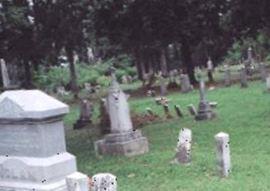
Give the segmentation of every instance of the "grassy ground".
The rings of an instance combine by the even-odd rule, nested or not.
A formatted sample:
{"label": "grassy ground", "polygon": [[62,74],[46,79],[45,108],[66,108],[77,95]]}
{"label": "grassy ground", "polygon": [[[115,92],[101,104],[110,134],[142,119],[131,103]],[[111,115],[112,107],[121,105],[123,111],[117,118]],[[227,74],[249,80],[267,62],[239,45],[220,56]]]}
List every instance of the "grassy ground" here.
{"label": "grassy ground", "polygon": [[[196,122],[187,112],[186,106],[191,103],[198,105],[198,93],[196,90],[189,94],[185,94],[175,93],[168,96],[171,100],[171,109],[173,109],[173,104],[179,104],[185,112],[185,119],[175,119],[154,124],[143,126],[143,133],[148,137],[150,145],[150,152],[144,155],[131,158],[119,157],[96,157],[93,150],[93,141],[98,138],[92,136],[91,130],[87,130],[75,131],[71,130],[71,125],[78,115],[78,111],[77,107],[72,107],[71,112],[65,119],[67,126],[66,130],[68,151],[76,155],[79,170],[87,174],[92,175],[99,172],[110,172],[116,175],[118,179],[119,191],[200,191],[204,190],[211,191],[266,191],[270,190],[270,109],[270,94],[264,93],[264,84],[258,81],[251,83],[249,89],[240,89],[238,85],[228,88],[219,88],[208,93],[209,101],[218,101],[218,109],[217,107],[218,118],[212,121],[204,122]],[[217,177],[216,172],[214,135],[220,131],[224,131],[230,134],[231,142],[232,163],[233,167],[231,176],[227,179],[221,179]],[[181,127],[191,128],[193,132],[192,163],[190,166],[185,166],[171,165],[170,162],[174,156],[178,133]],[[151,107],[155,111],[162,115],[162,108],[154,103],[152,98],[131,99],[129,101],[131,110],[142,113],[146,107]]]}

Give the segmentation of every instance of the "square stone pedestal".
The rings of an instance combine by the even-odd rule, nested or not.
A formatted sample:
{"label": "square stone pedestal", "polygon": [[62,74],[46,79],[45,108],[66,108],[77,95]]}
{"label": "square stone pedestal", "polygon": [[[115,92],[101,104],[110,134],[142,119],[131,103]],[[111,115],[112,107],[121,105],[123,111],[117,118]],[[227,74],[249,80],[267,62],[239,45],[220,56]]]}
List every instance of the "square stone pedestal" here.
{"label": "square stone pedestal", "polygon": [[142,134],[140,130],[135,130],[137,131],[132,131],[120,133],[114,133],[106,135],[105,135],[104,139],[95,142],[95,148],[97,153],[101,155],[116,155],[133,156],[143,154],[148,152],[149,151],[148,142],[147,138],[142,136]]}
{"label": "square stone pedestal", "polygon": [[216,117],[216,115],[213,111],[209,103],[206,100],[205,102],[201,101],[199,105],[199,108],[196,116],[195,117],[196,120],[199,121],[206,120],[210,120]]}

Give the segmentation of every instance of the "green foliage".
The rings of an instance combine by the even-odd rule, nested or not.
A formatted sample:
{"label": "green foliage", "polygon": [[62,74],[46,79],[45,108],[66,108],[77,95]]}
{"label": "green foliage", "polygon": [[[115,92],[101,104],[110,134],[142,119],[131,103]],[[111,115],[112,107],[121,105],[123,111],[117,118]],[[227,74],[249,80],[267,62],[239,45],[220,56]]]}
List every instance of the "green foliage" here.
{"label": "green foliage", "polygon": [[[121,55],[120,58],[116,57],[116,58],[109,59],[101,63],[97,63],[93,65],[88,65],[81,63],[76,63],[76,69],[78,78],[77,81],[79,86],[82,87],[84,86],[84,83],[90,83],[93,85],[100,85],[105,87],[109,85],[110,81],[108,74],[109,68],[112,66],[116,67],[116,76],[119,81],[121,80],[122,76],[127,75],[134,77],[136,74],[136,70],[131,65],[131,60],[125,55]],[[64,86],[68,85],[70,77],[69,76],[69,69],[66,67],[52,67],[47,71],[43,67],[39,72],[35,73],[35,79],[34,77],[35,84],[39,87],[43,89],[53,90],[58,86]]]}

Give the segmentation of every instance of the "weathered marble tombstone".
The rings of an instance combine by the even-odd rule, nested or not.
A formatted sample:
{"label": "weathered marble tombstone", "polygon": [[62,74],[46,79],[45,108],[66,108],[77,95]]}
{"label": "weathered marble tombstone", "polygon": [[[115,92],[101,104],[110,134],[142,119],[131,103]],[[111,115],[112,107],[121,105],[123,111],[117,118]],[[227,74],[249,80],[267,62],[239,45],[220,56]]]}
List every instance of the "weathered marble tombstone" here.
{"label": "weathered marble tombstone", "polygon": [[113,175],[109,173],[99,173],[101,174],[97,174],[92,177],[92,181],[90,189],[90,191],[117,191],[117,180],[116,176]]}
{"label": "weathered marble tombstone", "polygon": [[169,109],[169,105],[168,104],[164,104],[163,107],[166,118],[169,119],[173,118],[173,115],[172,117],[171,113]]}
{"label": "weathered marble tombstone", "polygon": [[247,72],[248,71],[244,68],[240,70],[240,82],[241,88],[247,88],[248,86]]}
{"label": "weathered marble tombstone", "polygon": [[192,84],[191,86],[190,81],[188,75],[184,74],[182,74],[181,73],[180,78],[181,92],[183,93],[187,93],[191,91],[192,91]]}
{"label": "weathered marble tombstone", "polygon": [[85,175],[81,173],[74,173],[74,174],[67,176],[66,180],[68,191],[89,191],[89,180],[88,176]]}
{"label": "weathered marble tombstone", "polygon": [[216,147],[217,165],[218,172],[221,177],[228,177],[231,171],[231,163],[230,152],[230,148],[229,143],[230,145],[229,139],[229,135],[225,133],[221,132],[216,135],[215,134]]}
{"label": "weathered marble tombstone", "polygon": [[249,47],[247,53],[248,56],[246,57],[248,57],[246,61],[244,63],[246,71],[247,76],[248,75],[251,75],[252,73],[252,68],[254,64],[253,52],[252,47]]}
{"label": "weathered marble tombstone", "polygon": [[175,105],[174,107],[177,115],[178,117],[183,118],[184,116],[182,111],[179,105]]}
{"label": "weathered marble tombstone", "polygon": [[209,103],[206,98],[205,87],[205,83],[201,78],[200,83],[200,101],[197,114],[195,117],[195,118],[197,121],[204,120],[209,120],[214,118],[215,117],[215,113],[213,112],[211,107]]}
{"label": "weathered marble tombstone", "polygon": [[267,72],[265,64],[261,62],[259,65],[259,68],[262,82],[265,82],[267,77]]}
{"label": "weathered marble tombstone", "polygon": [[192,137],[192,133],[190,129],[182,128],[179,133],[178,141],[176,151],[177,152],[175,156],[175,162],[179,164],[189,164],[191,161],[191,151]]}
{"label": "weathered marble tombstone", "polygon": [[67,177],[75,173],[77,169],[76,164],[76,160],[74,156],[66,152],[66,148],[64,130],[63,119],[64,115],[68,113],[69,109],[67,105],[57,100],[38,90],[20,90],[16,91],[6,91],[0,95],[0,184],[0,190],[5,191],[35,191],[68,191],[66,180]]}
{"label": "weathered marble tombstone", "polygon": [[224,67],[225,71],[224,69],[224,85],[227,87],[231,86],[231,72],[230,68],[226,65]]}
{"label": "weathered marble tombstone", "polygon": [[197,111],[194,105],[193,104],[189,104],[191,105],[188,105],[188,109],[191,115],[193,116],[197,116]]}
{"label": "weathered marble tombstone", "polygon": [[4,59],[0,59],[1,71],[3,86],[4,89],[9,89],[11,85],[11,84],[8,71],[5,60]]}
{"label": "weathered marble tombstone", "polygon": [[148,146],[148,142],[147,138],[143,136],[140,130],[133,130],[133,127],[131,119],[127,100],[126,96],[120,87],[113,72],[112,77],[112,82],[110,87],[108,96],[106,100],[106,107],[108,111],[110,119],[110,129],[111,133],[104,136],[102,140],[95,142],[95,149],[97,154],[106,155],[117,155],[132,156],[146,153],[149,149]]}
{"label": "weathered marble tombstone", "polygon": [[81,100],[80,111],[80,116],[79,118],[73,126],[73,129],[81,129],[92,123],[91,116],[92,118],[92,112],[93,108],[91,103],[86,99],[82,99],[84,100]]}

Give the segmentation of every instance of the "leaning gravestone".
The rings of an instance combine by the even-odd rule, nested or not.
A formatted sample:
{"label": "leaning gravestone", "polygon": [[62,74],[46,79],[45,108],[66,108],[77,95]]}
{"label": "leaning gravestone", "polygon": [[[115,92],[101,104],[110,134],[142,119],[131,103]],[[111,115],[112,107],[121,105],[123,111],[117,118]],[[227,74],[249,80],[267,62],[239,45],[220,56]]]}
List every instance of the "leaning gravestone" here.
{"label": "leaning gravestone", "polygon": [[111,133],[106,135],[103,139],[96,142],[95,147],[97,153],[103,155],[119,155],[132,156],[142,154],[148,152],[148,142],[147,138],[142,136],[141,130],[133,130],[133,126],[131,120],[127,99],[127,97],[121,89],[114,75],[113,76],[112,83],[109,89],[109,94],[106,100],[106,107],[109,113],[110,121]]}
{"label": "leaning gravestone", "polygon": [[68,113],[69,109],[67,105],[57,100],[38,90],[20,90],[16,91],[7,91],[0,95],[0,183],[0,191],[68,191],[66,181],[66,177],[76,173],[76,161],[74,156],[66,152],[66,148],[64,130],[63,119],[64,115]]}
{"label": "leaning gravestone", "polygon": [[229,135],[225,133],[222,132],[215,135],[216,146],[217,164],[218,172],[221,177],[228,177],[230,172],[231,172],[231,163],[230,154],[229,139]]}
{"label": "leaning gravestone", "polygon": [[184,74],[181,74],[180,78],[181,92],[183,93],[187,93],[191,91],[192,91],[192,87],[190,83],[190,81],[188,75]]}
{"label": "leaning gravestone", "polygon": [[202,80],[200,80],[200,101],[197,114],[195,117],[195,119],[199,121],[200,120],[207,120],[211,119],[215,117],[215,113],[213,112],[211,107],[209,103],[206,98],[205,87],[205,82]]}
{"label": "leaning gravestone", "polygon": [[189,106],[188,104],[188,108],[190,115],[195,116],[197,116],[197,111],[194,105],[192,104],[190,104]]}
{"label": "leaning gravestone", "polygon": [[81,101],[80,112],[80,116],[78,120],[76,122],[73,127],[73,129],[79,129],[83,128],[92,123],[91,119],[92,115],[92,105],[88,100],[84,99],[82,100]]}
{"label": "leaning gravestone", "polygon": [[190,129],[188,129],[184,128],[180,130],[177,146],[175,160],[176,163],[185,164],[189,164],[191,161],[191,149],[192,137],[192,133]]}
{"label": "leaning gravestone", "polygon": [[92,181],[90,189],[90,191],[117,191],[117,180],[116,176],[113,175],[109,173],[101,173],[93,176],[91,181]]}

